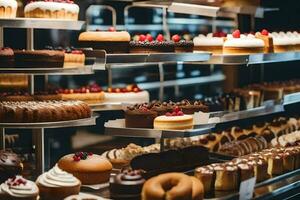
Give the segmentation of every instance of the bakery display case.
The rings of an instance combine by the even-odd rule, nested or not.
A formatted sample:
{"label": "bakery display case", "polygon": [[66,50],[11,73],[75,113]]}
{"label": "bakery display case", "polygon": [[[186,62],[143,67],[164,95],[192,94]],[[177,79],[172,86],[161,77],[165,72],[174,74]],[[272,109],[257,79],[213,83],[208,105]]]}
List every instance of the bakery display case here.
{"label": "bakery display case", "polygon": [[[296,31],[282,27],[267,27],[271,30],[283,30],[279,32],[269,32],[266,28],[260,31],[255,22],[269,17],[268,12],[281,12],[280,4],[265,4],[261,1],[242,0],[186,1],[85,1],[30,1],[25,6],[13,0],[0,3],[0,36],[0,101],[0,199],[192,199],[298,199],[300,187],[300,124],[299,112],[300,98],[300,82],[297,68],[279,71],[282,78],[276,80],[275,69],[280,65],[297,65],[300,59],[300,34]],[[25,29],[24,33],[14,32],[14,38],[26,33],[26,42],[22,51],[7,42],[7,29]],[[13,87],[19,75],[24,75],[27,88]],[[49,41],[49,46],[40,48],[45,42],[47,33],[52,39],[58,35],[60,43]],[[107,26],[107,11],[111,12],[113,26]],[[82,146],[75,148],[70,146],[76,142]],[[10,81],[2,80],[8,73]],[[149,12],[134,9],[149,8]],[[252,32],[246,31],[245,24],[249,26]],[[90,140],[92,144],[84,145],[85,140]],[[190,24],[189,30],[180,30]],[[21,12],[15,13],[16,5]],[[56,147],[57,155],[51,153]],[[266,78],[269,70],[271,78]],[[63,151],[64,146],[71,147]],[[54,137],[62,138],[59,142]],[[14,143],[19,139],[21,144]]]}

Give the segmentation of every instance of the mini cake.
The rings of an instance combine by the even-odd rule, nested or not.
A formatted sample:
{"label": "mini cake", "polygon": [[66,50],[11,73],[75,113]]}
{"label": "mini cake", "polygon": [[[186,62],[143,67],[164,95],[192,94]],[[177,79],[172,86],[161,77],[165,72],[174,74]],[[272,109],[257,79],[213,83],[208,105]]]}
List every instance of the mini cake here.
{"label": "mini cake", "polygon": [[184,114],[177,106],[172,113],[166,113],[166,115],[162,116],[156,117],[154,121],[154,129],[167,130],[179,130],[192,129],[193,127],[193,117],[190,115],[184,115]]}
{"label": "mini cake", "polygon": [[265,29],[264,28],[261,32],[257,32],[255,35],[255,37],[263,40],[265,44],[265,48],[264,52],[267,53],[272,53],[274,52],[273,39],[270,35],[268,31]]}
{"label": "mini cake", "polygon": [[55,167],[48,171],[49,172],[44,173],[37,178],[36,183],[39,189],[39,194],[41,199],[46,200],[51,200],[56,199],[60,200],[65,198],[71,195],[79,194],[81,185],[81,182],[75,177],[73,175],[61,170],[56,164]]}
{"label": "mini cake", "polygon": [[264,158],[268,163],[268,173],[270,176],[274,176],[283,174],[284,170],[283,165],[283,159],[279,154],[267,151],[265,152],[263,152],[262,155]]}
{"label": "mini cake", "polygon": [[193,39],[194,45],[194,51],[206,51],[211,52],[214,54],[222,54],[223,50],[223,46],[226,35],[225,33],[221,32],[213,34],[211,33],[206,36],[202,34],[201,34]]}
{"label": "mini cake", "polygon": [[175,48],[175,52],[178,53],[189,52],[193,52],[193,48],[194,46],[193,41],[188,41],[183,39],[178,35],[177,34],[172,36],[172,41],[174,42]]}
{"label": "mini cake", "polygon": [[139,170],[135,170],[125,169],[120,173],[115,175],[110,178],[110,187],[109,185],[110,192],[110,196],[114,199],[134,199],[132,198],[140,199],[140,197],[143,185],[146,180],[143,177],[143,171]]}
{"label": "mini cake", "polygon": [[271,35],[273,39],[274,51],[276,53],[291,51],[295,50],[294,49],[294,43],[292,39],[283,32],[278,32],[280,33],[274,32],[272,32]]}
{"label": "mini cake", "polygon": [[86,87],[82,87],[77,89],[62,89],[58,90],[60,95],[61,95],[62,100],[79,100],[89,104],[94,104],[103,102],[105,98],[104,92],[102,91],[101,87],[96,84],[91,85]]}
{"label": "mini cake", "polygon": [[64,53],[60,51],[44,50],[17,50],[13,53],[15,54],[15,59],[16,67],[39,68],[62,68],[64,63]]}
{"label": "mini cake", "polygon": [[129,85],[125,88],[108,88],[106,92],[104,92],[105,98],[105,102],[108,103],[129,103],[133,104],[138,103],[145,103],[149,102],[149,95],[148,91],[142,90],[136,85]]}
{"label": "mini cake", "polygon": [[212,166],[208,165],[209,166],[199,167],[197,169],[196,167],[194,176],[200,180],[203,183],[204,187],[204,193],[207,194],[211,192],[214,187],[215,177],[214,171]]}
{"label": "mini cake", "polygon": [[156,38],[155,42],[154,40],[153,40],[151,35],[149,36],[148,34],[147,36],[143,35],[135,36],[134,39],[136,40],[134,40],[129,43],[130,49],[130,53],[157,53],[174,52],[175,50],[175,45],[173,41],[165,41],[164,36],[161,34],[159,34]]}
{"label": "mini cake", "polygon": [[0,18],[15,18],[16,16],[18,5],[16,0],[0,0]]}
{"label": "mini cake", "polygon": [[87,31],[89,32],[84,32],[79,35],[79,41],[82,47],[91,47],[95,49],[104,50],[108,53],[128,53],[129,51],[129,46],[130,36],[128,32],[124,31]]}
{"label": "mini cake", "polygon": [[37,186],[34,182],[25,179],[21,176],[14,176],[16,177],[9,178],[6,182],[1,184],[0,187],[0,199],[11,200],[37,200],[38,198],[39,190]]}
{"label": "mini cake", "polygon": [[230,164],[224,163],[220,163],[222,164],[217,164],[213,165],[213,166],[215,173],[215,184],[214,186],[216,191],[230,191],[238,189],[238,167],[229,165]]}
{"label": "mini cake", "polygon": [[79,10],[80,9],[78,5],[74,4],[74,0],[56,0],[48,1],[44,0],[46,1],[31,1],[26,5],[24,9],[24,13],[26,18],[44,18],[59,19],[74,20],[78,20]]}
{"label": "mini cake", "polygon": [[59,168],[74,175],[76,177],[83,183],[81,184],[90,185],[99,184],[108,182],[109,181],[110,173],[112,169],[112,166],[110,162],[106,159],[98,155],[97,155],[90,153],[82,152],[78,152],[78,153],[66,155],[59,160],[57,164]]}
{"label": "mini cake", "polygon": [[125,123],[126,127],[131,128],[153,128],[153,124],[154,120],[157,116],[157,113],[144,106],[139,106],[137,107],[128,107],[128,108],[125,112]]}
{"label": "mini cake", "polygon": [[4,47],[0,49],[0,68],[9,68],[14,67],[14,53],[12,49],[10,48],[6,48]]}
{"label": "mini cake", "polygon": [[17,155],[10,151],[0,151],[0,183],[2,183],[8,179],[9,178],[11,178],[21,173],[23,169],[23,165],[20,159]]}
{"label": "mini cake", "polygon": [[243,54],[260,53],[264,53],[265,45],[263,40],[256,38],[255,37],[255,36],[251,34],[245,35],[241,35],[239,30],[235,30],[232,35],[227,35],[227,39],[224,43],[223,48],[223,53],[226,54]]}

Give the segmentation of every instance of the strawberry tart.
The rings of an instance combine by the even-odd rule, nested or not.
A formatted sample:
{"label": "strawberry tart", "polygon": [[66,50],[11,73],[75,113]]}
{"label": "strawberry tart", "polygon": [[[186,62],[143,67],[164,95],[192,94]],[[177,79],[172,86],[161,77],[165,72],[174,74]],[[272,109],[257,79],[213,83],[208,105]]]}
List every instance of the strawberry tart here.
{"label": "strawberry tart", "polygon": [[150,96],[149,98],[149,93],[146,91],[141,90],[137,85],[129,85],[125,88],[108,88],[106,92],[104,92],[105,98],[105,102],[108,103],[128,103],[132,104],[139,103],[144,103],[149,102]]}
{"label": "strawberry tart", "polygon": [[59,19],[74,20],[78,20],[79,10],[80,10],[79,5],[75,4],[73,0],[44,0],[42,1],[31,1],[26,5],[24,9],[25,17],[30,18],[44,18]]}
{"label": "strawberry tart", "polygon": [[15,18],[16,16],[17,10],[18,4],[17,6],[17,1],[15,0],[0,0],[0,18]]}
{"label": "strawberry tart", "polygon": [[185,115],[181,110],[179,107],[175,107],[175,108],[172,113],[166,113],[166,115],[156,117],[154,120],[154,129],[165,130],[181,130],[192,129],[193,127],[193,116],[191,115]]}
{"label": "strawberry tart", "polygon": [[227,40],[224,42],[223,49],[223,53],[226,54],[243,54],[260,53],[264,53],[265,48],[265,44],[263,40],[261,39],[256,38],[253,34],[249,34],[247,35],[241,34],[239,30],[235,30],[233,33],[227,36]]}
{"label": "strawberry tart", "polygon": [[205,36],[206,35],[201,34],[193,39],[194,45],[194,51],[208,51],[213,53],[214,54],[222,54],[224,41],[226,36],[226,33],[220,32],[216,32],[218,33],[210,33]]}
{"label": "strawberry tart", "polygon": [[130,53],[155,53],[174,52],[175,50],[175,45],[173,41],[166,41],[163,35],[161,34],[158,35],[154,41],[153,37],[149,34],[145,35],[141,34],[143,35],[138,35],[134,36],[133,41],[132,40],[129,44]]}

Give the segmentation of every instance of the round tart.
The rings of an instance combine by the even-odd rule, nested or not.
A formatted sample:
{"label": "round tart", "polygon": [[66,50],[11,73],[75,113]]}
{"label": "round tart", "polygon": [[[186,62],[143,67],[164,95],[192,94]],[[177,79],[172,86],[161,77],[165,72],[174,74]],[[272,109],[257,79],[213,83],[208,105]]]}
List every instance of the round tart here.
{"label": "round tart", "polygon": [[90,153],[82,152],[78,152],[74,154],[70,154],[63,157],[59,160],[57,164],[59,168],[74,175],[76,177],[85,185],[91,185],[105,183],[109,181],[110,173],[112,169],[112,166],[110,162],[106,159],[99,155],[97,155]]}

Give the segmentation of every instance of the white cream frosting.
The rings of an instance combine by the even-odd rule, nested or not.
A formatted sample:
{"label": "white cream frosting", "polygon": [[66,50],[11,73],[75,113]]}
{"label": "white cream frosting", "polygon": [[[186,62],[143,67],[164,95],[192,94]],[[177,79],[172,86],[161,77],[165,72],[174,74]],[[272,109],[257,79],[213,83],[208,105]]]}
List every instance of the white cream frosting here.
{"label": "white cream frosting", "polygon": [[76,186],[80,184],[80,181],[75,177],[73,175],[62,170],[56,165],[52,169],[47,172],[43,174],[38,177],[37,182],[38,183],[44,186],[49,187],[69,187]]}
{"label": "white cream frosting", "polygon": [[[0,189],[0,193],[7,194],[10,196],[15,197],[22,197],[20,198],[32,197],[37,196],[39,191],[37,186],[34,182],[27,180],[26,180],[21,176],[16,176],[16,177],[14,182],[12,179],[7,180],[6,182],[1,184]],[[19,179],[23,179],[21,180],[25,181],[25,184],[13,185],[12,183],[16,182]]]}
{"label": "white cream frosting", "polygon": [[10,7],[14,9],[18,8],[17,7],[17,1],[13,0],[0,0],[0,7]]}
{"label": "white cream frosting", "polygon": [[29,12],[38,8],[44,10],[49,10],[53,12],[56,11],[64,9],[65,10],[69,12],[75,13],[79,13],[79,7],[77,4],[65,3],[52,2],[36,1],[37,2],[32,2],[26,5],[24,9],[24,13]]}
{"label": "white cream frosting", "polygon": [[292,41],[294,45],[299,45],[300,43],[300,36],[298,32],[294,31],[295,32],[287,32],[286,34]]}
{"label": "white cream frosting", "polygon": [[275,45],[282,46],[289,45],[293,45],[294,43],[293,39],[290,38],[292,37],[288,37],[284,32],[272,32],[271,35],[273,39],[273,44]]}
{"label": "white cream frosting", "polygon": [[144,103],[149,102],[150,99],[149,94],[147,91],[140,91],[142,92],[138,92],[116,93],[110,93],[106,92],[104,93],[105,97],[105,102],[110,103]]}
{"label": "white cream frosting", "polygon": [[240,37],[241,38],[235,38],[231,35],[227,35],[227,39],[224,43],[224,47],[245,47],[243,48],[252,47],[264,47],[264,41],[260,39],[256,38],[255,37],[254,35],[250,34],[246,35],[248,36],[242,34]]}
{"label": "white cream frosting", "polygon": [[211,34],[209,34],[206,36],[202,34],[198,35],[200,36],[194,38],[193,40],[194,44],[194,46],[223,46],[224,40],[222,37],[213,37],[213,35]]}

